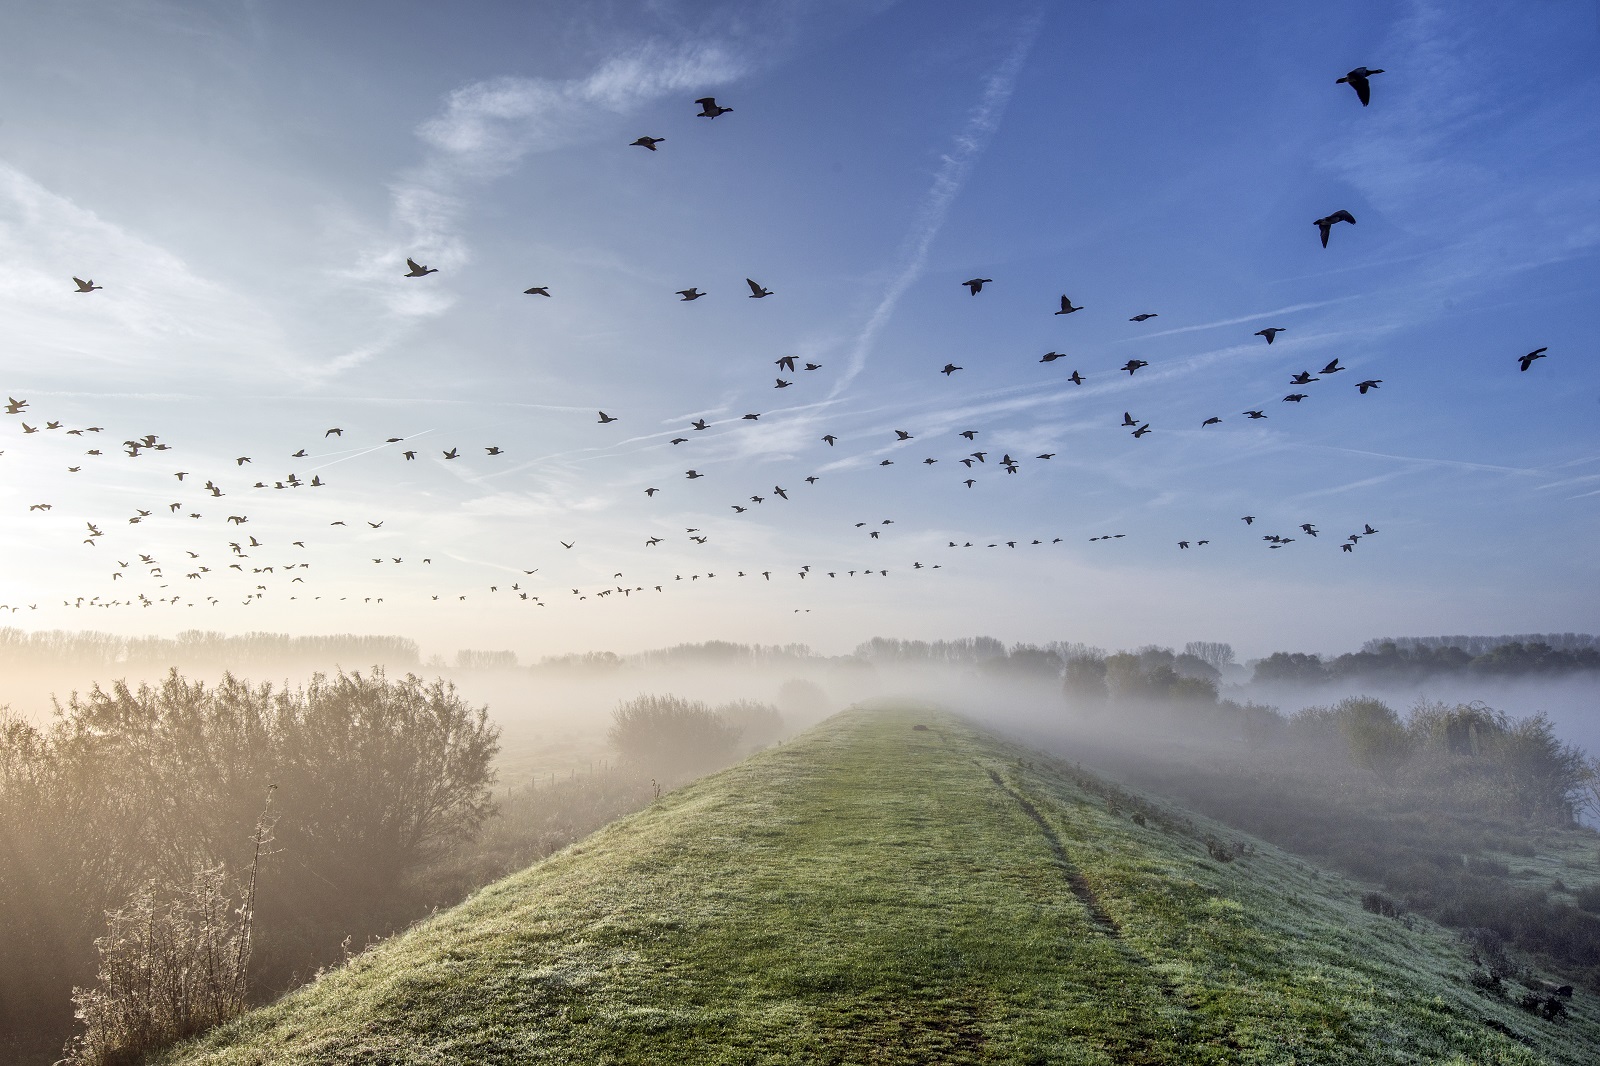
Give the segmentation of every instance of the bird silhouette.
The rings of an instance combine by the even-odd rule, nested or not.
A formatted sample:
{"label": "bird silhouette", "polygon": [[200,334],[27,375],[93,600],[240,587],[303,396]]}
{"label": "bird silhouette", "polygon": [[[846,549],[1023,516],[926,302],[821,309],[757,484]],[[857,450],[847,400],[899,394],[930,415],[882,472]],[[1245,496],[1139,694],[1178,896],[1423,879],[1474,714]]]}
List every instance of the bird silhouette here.
{"label": "bird silhouette", "polygon": [[411,258],[407,258],[406,263],[410,270],[403,276],[412,277],[420,277],[430,273],[437,272],[436,268],[432,268],[421,265]]}
{"label": "bird silhouette", "polygon": [[641,136],[634,141],[630,142],[630,146],[638,146],[643,147],[653,152],[657,150],[657,145],[664,142],[665,138],[646,136]]}
{"label": "bird silhouette", "polygon": [[1218,417],[1214,416],[1207,419],[1201,424],[1203,428],[1210,425],[1219,424],[1222,420]]}
{"label": "bird silhouette", "polygon": [[1125,411],[1123,420],[1121,424],[1125,427],[1136,426],[1139,424],[1139,420],[1133,418],[1130,412]]}
{"label": "bird silhouette", "polygon": [[1252,419],[1264,419],[1268,417],[1261,410],[1251,410],[1243,412],[1243,414]]}
{"label": "bird silhouette", "polygon": [[698,419],[691,422],[691,427],[693,430],[700,431],[708,428],[708,423],[702,419]]}
{"label": "bird silhouette", "polygon": [[1293,376],[1290,380],[1290,384],[1299,385],[1308,384],[1315,381],[1320,380],[1320,378],[1314,377],[1307,371],[1302,371]]}
{"label": "bird silhouette", "polygon": [[941,373],[948,377],[957,371],[964,369],[963,367],[950,363],[948,363],[942,368]]}
{"label": "bird silhouette", "polygon": [[1262,336],[1269,345],[1273,343],[1277,334],[1286,331],[1282,328],[1274,327],[1269,327],[1258,331],[1253,335]]}
{"label": "bird silhouette", "polygon": [[1076,369],[1068,377],[1067,379],[1076,385],[1081,385],[1085,379]]}
{"label": "bird silhouette", "polygon": [[1317,373],[1326,375],[1336,373],[1348,368],[1346,368],[1339,365],[1339,361],[1336,357]]}
{"label": "bird silhouette", "polygon": [[542,296],[547,298],[551,296],[547,286],[534,286],[524,290],[524,294]]}
{"label": "bird silhouette", "polygon": [[1135,438],[1139,438],[1151,431],[1150,424],[1146,423],[1135,430],[1132,434]]}
{"label": "bird silhouette", "polygon": [[1243,516],[1241,520],[1245,522],[1247,525],[1251,525],[1255,519],[1255,516]]}
{"label": "bird silhouette", "polygon": [[1521,372],[1526,372],[1534,361],[1546,357],[1547,347],[1541,347],[1525,355],[1518,357]]}
{"label": "bird silhouette", "polygon": [[795,365],[796,357],[791,355],[787,355],[775,360],[775,364],[781,370],[791,372],[795,372]]}
{"label": "bird silhouette", "polygon": [[1158,313],[1142,313],[1131,317],[1128,321],[1137,322],[1143,322],[1158,316]]}
{"label": "bird silhouette", "polygon": [[602,410],[598,412],[598,424],[604,424],[618,420],[615,416],[610,416]]}
{"label": "bird silhouette", "polygon": [[978,278],[974,277],[963,282],[961,284],[969,288],[970,294],[975,296],[979,294],[985,284],[991,283],[993,279],[987,278]]}
{"label": "bird silhouette", "polygon": [[1349,84],[1355,91],[1364,107],[1370,104],[1370,91],[1369,78],[1373,75],[1386,72],[1381,69],[1369,69],[1362,65],[1348,72],[1344,77],[1336,80],[1336,84]]}
{"label": "bird silhouette", "polygon": [[1051,351],[1044,354],[1039,361],[1042,363],[1048,363],[1065,357],[1064,353]]}
{"label": "bird silhouette", "polygon": [[747,413],[741,416],[741,420],[757,421],[760,417],[760,413]]}
{"label": "bird silhouette", "polygon": [[822,437],[819,439],[825,442],[831,447],[834,446],[837,438],[834,435],[830,434]]}
{"label": "bird silhouette", "polygon": [[723,114],[731,112],[732,108],[718,105],[714,97],[708,96],[694,101],[701,106],[701,110],[696,117],[705,117],[713,119]]}
{"label": "bird silhouette", "polygon": [[71,279],[77,284],[76,292],[85,293],[103,289],[103,286],[96,285],[92,280],[86,280],[75,277]]}
{"label": "bird silhouette", "polygon": [[963,437],[970,441],[976,438],[980,431],[972,430],[963,430],[965,431],[960,431],[958,435]]}
{"label": "bird silhouette", "polygon": [[453,460],[459,457],[458,449],[453,448],[442,453],[443,458],[447,460]]}
{"label": "bird silhouette", "polygon": [[1291,393],[1283,397],[1283,402],[1295,402],[1297,403],[1307,398],[1307,394]]}
{"label": "bird silhouette", "polygon": [[913,435],[906,431],[897,429],[893,432],[895,432],[898,441],[903,441],[913,439]]}
{"label": "bird silhouette", "polygon": [[1364,395],[1371,389],[1377,389],[1381,383],[1383,379],[1368,379],[1355,384],[1361,394]]}
{"label": "bird silhouette", "polygon": [[[751,291],[749,298],[762,298],[772,295],[772,291],[763,287],[752,279],[747,278],[746,281]],[[792,364],[789,369],[793,369]]]}
{"label": "bird silhouette", "polygon": [[1061,315],[1073,313],[1082,310],[1083,306],[1074,306],[1068,296],[1064,294],[1060,297],[1060,309],[1054,312],[1054,314]]}
{"label": "bird silhouette", "polygon": [[678,290],[677,293],[685,302],[699,299],[707,294],[699,291],[697,287],[693,287],[683,290]]}
{"label": "bird silhouette", "polygon": [[686,471],[686,477],[689,479],[697,479],[706,475],[701,474],[693,469]]}
{"label": "bird silhouette", "polygon": [[1119,368],[1128,372],[1130,377],[1139,369],[1149,365],[1146,361],[1135,359],[1130,359],[1123,367]]}
{"label": "bird silhouette", "polygon": [[780,389],[790,387],[793,383],[777,377],[774,387]]}
{"label": "bird silhouette", "polygon": [[1339,222],[1356,223],[1356,218],[1347,210],[1341,209],[1325,217],[1317,220],[1313,223],[1319,227],[1321,243],[1325,249],[1328,245],[1329,237],[1332,226]]}

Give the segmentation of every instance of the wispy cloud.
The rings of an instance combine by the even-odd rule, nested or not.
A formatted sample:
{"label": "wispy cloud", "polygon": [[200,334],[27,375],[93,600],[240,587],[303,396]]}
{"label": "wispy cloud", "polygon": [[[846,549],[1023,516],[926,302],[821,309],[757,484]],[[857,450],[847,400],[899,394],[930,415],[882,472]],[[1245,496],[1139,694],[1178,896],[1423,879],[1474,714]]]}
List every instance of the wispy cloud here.
{"label": "wispy cloud", "polygon": [[877,338],[907,290],[922,276],[930,249],[973,168],[999,124],[1040,29],[1042,19],[1037,14],[1021,26],[1011,51],[997,69],[987,78],[981,98],[944,158],[931,186],[921,202],[912,228],[902,247],[899,267],[853,344],[846,369],[836,381],[830,395],[840,395],[863,370]]}

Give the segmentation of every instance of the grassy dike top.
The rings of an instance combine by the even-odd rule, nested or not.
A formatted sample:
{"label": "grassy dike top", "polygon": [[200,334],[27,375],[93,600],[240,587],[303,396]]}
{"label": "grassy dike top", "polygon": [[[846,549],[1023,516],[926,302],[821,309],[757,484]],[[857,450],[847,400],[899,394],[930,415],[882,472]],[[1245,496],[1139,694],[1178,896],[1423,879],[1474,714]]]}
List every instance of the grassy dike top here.
{"label": "grassy dike top", "polygon": [[1594,1063],[1600,1055],[1600,1016],[1580,991],[1568,1016],[1549,1022],[1471,988],[1469,966],[1454,936],[1424,922],[1406,925],[1361,910],[1357,886],[1262,845],[1231,863],[1208,858],[1205,835],[1238,836],[1169,808],[1107,801],[1092,778],[942,714],[902,708],[847,711],[800,737],[675,793],[366,953],[300,991],[158,1059],[162,1064],[611,1063]]}

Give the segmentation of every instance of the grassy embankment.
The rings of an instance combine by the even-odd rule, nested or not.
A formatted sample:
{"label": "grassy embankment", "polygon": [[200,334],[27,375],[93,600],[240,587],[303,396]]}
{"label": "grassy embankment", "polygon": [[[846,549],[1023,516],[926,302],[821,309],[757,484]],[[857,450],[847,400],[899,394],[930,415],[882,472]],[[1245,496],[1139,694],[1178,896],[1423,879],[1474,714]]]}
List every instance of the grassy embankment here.
{"label": "grassy embankment", "polygon": [[1145,826],[1075,784],[1066,769],[946,716],[910,710],[857,711],[674,794],[371,951],[298,993],[160,1059],[163,1064],[322,1063],[784,1063],[1591,1062],[1600,1041],[1600,1012],[1579,993],[1566,1017],[1550,1022],[1471,988],[1469,963],[1455,937],[1423,921],[1407,926],[1361,910],[1358,886],[1266,846],[1227,864],[1208,857],[1204,836],[1229,836],[1215,824],[1155,805],[1143,807]]}

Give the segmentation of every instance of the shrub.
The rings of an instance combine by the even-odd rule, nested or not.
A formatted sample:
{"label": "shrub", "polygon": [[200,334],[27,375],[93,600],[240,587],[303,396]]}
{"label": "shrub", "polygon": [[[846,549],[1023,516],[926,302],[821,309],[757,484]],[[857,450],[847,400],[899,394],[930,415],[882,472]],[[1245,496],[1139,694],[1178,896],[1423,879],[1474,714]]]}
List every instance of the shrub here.
{"label": "shrub", "polygon": [[250,900],[235,910],[226,890],[226,871],[220,866],[195,868],[186,884],[165,892],[154,880],[141,887],[124,907],[107,913],[107,933],[95,941],[100,960],[95,989],[73,988],[76,1016],[85,1028],[64,1050],[70,1066],[104,1066],[139,1061],[144,1054],[209,1028],[244,1012],[253,915]]}
{"label": "shrub", "polygon": [[793,678],[783,682],[777,690],[776,701],[778,711],[793,721],[805,723],[817,720],[825,716],[831,708],[830,700],[825,690],[815,682],[800,678]]}
{"label": "shrub", "polygon": [[725,723],[739,731],[739,746],[746,751],[754,751],[771,744],[782,733],[784,724],[782,716],[777,708],[764,702],[749,700],[738,700],[716,707],[715,712]]}
{"label": "shrub", "polygon": [[732,761],[739,738],[739,730],[701,703],[672,696],[642,695],[619,705],[613,714],[613,724],[608,734],[609,742],[626,761],[649,772],[667,775],[689,775],[706,772]]}

